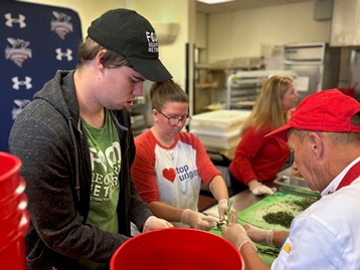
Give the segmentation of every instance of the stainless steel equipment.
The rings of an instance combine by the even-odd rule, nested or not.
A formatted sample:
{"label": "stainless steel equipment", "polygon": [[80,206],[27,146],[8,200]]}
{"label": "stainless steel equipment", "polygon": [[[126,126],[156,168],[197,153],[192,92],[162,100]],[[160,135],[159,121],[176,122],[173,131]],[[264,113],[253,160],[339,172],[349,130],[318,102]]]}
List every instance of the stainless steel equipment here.
{"label": "stainless steel equipment", "polygon": [[319,91],[338,87],[338,83],[340,62],[340,56],[341,52],[340,48],[331,48],[325,43],[297,43],[293,44],[284,45],[284,69],[295,71],[298,75],[296,83],[296,88],[299,94],[299,102],[309,95]]}
{"label": "stainless steel equipment", "polygon": [[297,177],[283,176],[273,181],[275,182],[274,183],[278,185],[280,191],[284,191],[290,193],[306,197],[315,198],[320,198],[320,196],[319,192],[311,190],[308,186],[307,182],[302,178]]}

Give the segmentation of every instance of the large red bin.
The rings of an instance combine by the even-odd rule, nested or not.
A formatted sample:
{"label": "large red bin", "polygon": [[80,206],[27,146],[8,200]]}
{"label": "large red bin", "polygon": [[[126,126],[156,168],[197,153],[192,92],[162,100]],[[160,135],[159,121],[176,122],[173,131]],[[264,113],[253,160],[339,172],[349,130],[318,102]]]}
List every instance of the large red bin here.
{"label": "large red bin", "polygon": [[126,242],[118,248],[111,258],[110,270],[133,269],[147,269],[166,270],[170,269],[175,270],[210,270],[208,269],[217,270],[245,270],[243,258],[236,248],[228,241],[214,234],[199,230],[180,228],[173,228],[169,229],[157,230],[137,235]]}
{"label": "large red bin", "polygon": [[0,152],[0,255],[1,269],[26,270],[26,265],[25,254],[24,237],[29,225],[29,215],[26,209],[27,205],[27,199],[24,193],[25,187],[25,182],[20,175],[21,162],[17,157],[7,153]]}

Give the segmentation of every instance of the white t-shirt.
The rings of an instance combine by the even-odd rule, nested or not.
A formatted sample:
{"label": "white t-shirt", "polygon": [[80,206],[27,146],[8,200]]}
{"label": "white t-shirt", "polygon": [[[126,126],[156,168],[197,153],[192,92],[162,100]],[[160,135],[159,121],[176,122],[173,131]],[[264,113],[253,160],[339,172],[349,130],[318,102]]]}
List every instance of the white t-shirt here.
{"label": "white t-shirt", "polygon": [[211,180],[220,173],[212,163],[199,139],[194,135],[190,133],[182,132],[176,137],[174,143],[170,147],[166,147],[156,140],[152,132],[149,130],[135,138],[136,148],[136,157],[133,164],[131,172],[132,176],[140,195],[144,201],[148,202],[159,201],[176,208],[184,209],[189,208],[197,212],[197,206],[201,182],[202,180],[207,187]]}

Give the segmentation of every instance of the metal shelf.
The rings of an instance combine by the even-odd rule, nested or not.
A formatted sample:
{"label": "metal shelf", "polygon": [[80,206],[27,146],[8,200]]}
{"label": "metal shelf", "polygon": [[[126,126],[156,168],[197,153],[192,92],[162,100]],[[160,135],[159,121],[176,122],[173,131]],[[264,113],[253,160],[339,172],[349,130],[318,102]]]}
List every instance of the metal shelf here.
{"label": "metal shelf", "polygon": [[227,80],[227,103],[226,105],[227,109],[233,109],[252,108],[263,83],[269,78],[275,75],[285,76],[289,76],[294,79],[298,76],[295,72],[287,70],[258,70],[256,71],[244,71],[238,72],[229,76]]}

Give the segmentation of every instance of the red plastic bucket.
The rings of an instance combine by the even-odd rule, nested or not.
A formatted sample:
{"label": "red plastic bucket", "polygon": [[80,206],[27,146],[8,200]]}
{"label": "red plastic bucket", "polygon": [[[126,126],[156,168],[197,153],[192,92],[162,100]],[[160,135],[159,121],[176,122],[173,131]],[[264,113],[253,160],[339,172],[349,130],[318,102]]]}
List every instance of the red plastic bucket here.
{"label": "red plastic bucket", "polygon": [[173,228],[169,229],[157,230],[137,235],[127,241],[116,250],[112,257],[110,265],[110,270],[131,269],[152,269],[163,270],[167,269],[178,270],[207,270],[211,269],[228,270],[244,270],[245,266],[242,256],[234,246],[224,239],[214,234],[199,230],[180,228]]}
{"label": "red plastic bucket", "polygon": [[29,225],[29,215],[26,209],[27,205],[27,198],[24,193],[25,187],[25,181],[19,174],[21,166],[21,161],[16,157],[7,153],[0,152],[0,253],[1,269],[25,270],[26,268],[24,237]]}

